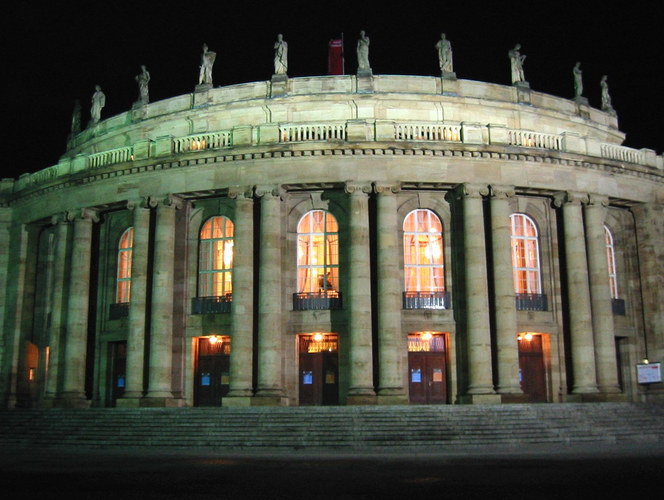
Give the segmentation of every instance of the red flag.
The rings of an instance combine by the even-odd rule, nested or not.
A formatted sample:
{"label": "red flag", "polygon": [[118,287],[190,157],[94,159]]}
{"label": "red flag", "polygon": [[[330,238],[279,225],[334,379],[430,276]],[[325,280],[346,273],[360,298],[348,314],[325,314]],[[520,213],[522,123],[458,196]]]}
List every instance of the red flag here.
{"label": "red flag", "polygon": [[329,49],[328,54],[328,75],[343,75],[344,73],[343,37],[340,39],[331,39],[328,45]]}

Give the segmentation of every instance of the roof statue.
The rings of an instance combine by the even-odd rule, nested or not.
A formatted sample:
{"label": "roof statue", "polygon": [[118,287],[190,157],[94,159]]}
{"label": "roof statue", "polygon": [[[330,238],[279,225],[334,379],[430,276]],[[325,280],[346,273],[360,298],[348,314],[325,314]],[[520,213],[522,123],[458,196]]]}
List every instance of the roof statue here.
{"label": "roof statue", "polygon": [[357,46],[358,74],[370,74],[372,70],[371,69],[369,61],[369,46],[370,42],[369,37],[366,36],[365,31],[362,30],[360,33],[360,38],[358,39]]}
{"label": "roof statue", "polygon": [[517,43],[513,49],[508,52],[508,54],[511,64],[511,74],[512,84],[527,83],[525,79],[523,67],[523,63],[525,60],[526,56],[521,54],[520,51],[521,46]]}
{"label": "roof statue", "polygon": [[216,58],[216,52],[210,51],[209,52],[207,44],[203,44],[203,52],[201,58],[201,63],[199,77],[199,85],[207,85],[212,86],[213,83],[212,78],[212,71],[214,62]]}
{"label": "roof statue", "polygon": [[274,45],[274,49],[275,53],[274,58],[274,75],[286,75],[288,66],[287,58],[288,54],[288,44],[283,39],[282,34],[278,34],[277,39]]}
{"label": "roof statue", "polygon": [[441,33],[441,39],[436,43],[435,47],[438,53],[439,65],[442,75],[453,75],[453,59],[452,52],[451,43],[446,37],[445,33]]}
{"label": "roof statue", "polygon": [[574,88],[575,98],[581,98],[583,92],[582,73],[580,66],[581,62],[577,62],[573,69],[574,83]]}
{"label": "roof statue", "polygon": [[91,124],[94,125],[100,121],[102,108],[105,106],[106,100],[105,95],[102,91],[100,86],[96,84],[94,93],[91,100],[92,103],[91,108]]}
{"label": "roof statue", "polygon": [[613,109],[607,81],[607,75],[603,75],[600,82],[601,90],[601,110],[611,114],[615,114],[615,110]]}
{"label": "roof statue", "polygon": [[150,74],[147,70],[145,65],[141,65],[141,73],[135,77],[139,90],[139,97],[137,103],[142,105],[149,104],[149,88]]}

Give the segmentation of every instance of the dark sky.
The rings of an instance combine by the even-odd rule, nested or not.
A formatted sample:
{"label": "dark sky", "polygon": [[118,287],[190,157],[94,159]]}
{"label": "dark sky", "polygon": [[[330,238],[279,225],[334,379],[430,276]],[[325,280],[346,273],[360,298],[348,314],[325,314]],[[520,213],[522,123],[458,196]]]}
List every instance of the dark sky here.
{"label": "dark sky", "polygon": [[371,38],[370,61],[374,74],[437,75],[438,65],[434,46],[443,31],[452,43],[457,78],[511,84],[507,51],[519,42],[526,57],[525,74],[533,90],[563,97],[573,97],[572,67],[580,60],[584,82],[584,93],[593,107],[600,107],[600,78],[606,74],[621,130],[627,134],[626,146],[664,151],[664,132],[661,125],[664,110],[662,85],[655,75],[662,65],[664,15],[659,2],[632,2],[619,9],[607,7],[607,2],[517,2],[423,1],[396,0],[397,6],[387,7],[388,2],[296,1],[276,2],[212,0],[205,2],[154,2],[144,1],[70,2],[58,0],[39,6],[30,2],[14,2],[3,8],[1,29],[4,90],[2,112],[5,126],[2,177],[13,177],[55,165],[65,149],[75,99],[81,99],[84,125],[89,119],[89,101],[97,83],[108,97],[102,119],[128,110],[137,97],[135,77],[144,63],[151,74],[150,93],[151,102],[191,92],[198,82],[198,66],[203,42],[218,54],[213,73],[215,86],[270,79],[272,71],[273,45],[279,32],[289,44],[289,77],[327,74],[327,41],[344,33],[346,52],[346,74],[356,72],[355,44],[361,29]]}

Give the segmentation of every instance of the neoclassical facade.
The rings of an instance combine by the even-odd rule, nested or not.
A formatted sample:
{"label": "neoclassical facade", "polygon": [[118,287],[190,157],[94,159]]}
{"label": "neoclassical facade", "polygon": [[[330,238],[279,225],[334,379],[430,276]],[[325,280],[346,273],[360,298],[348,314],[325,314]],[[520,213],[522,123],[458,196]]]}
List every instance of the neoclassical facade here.
{"label": "neoclassical facade", "polygon": [[655,400],[664,398],[663,384],[638,384],[636,364],[664,358],[664,163],[654,151],[625,148],[615,113],[591,108],[584,99],[569,100],[537,92],[522,85],[507,86],[452,78],[367,75],[286,78],[216,88],[200,86],[192,93],[149,104],[144,102],[127,112],[94,123],[70,139],[67,151],[58,164],[17,179],[3,179],[0,191],[0,319],[2,326],[0,390],[1,406],[197,406],[365,404],[429,404]]}

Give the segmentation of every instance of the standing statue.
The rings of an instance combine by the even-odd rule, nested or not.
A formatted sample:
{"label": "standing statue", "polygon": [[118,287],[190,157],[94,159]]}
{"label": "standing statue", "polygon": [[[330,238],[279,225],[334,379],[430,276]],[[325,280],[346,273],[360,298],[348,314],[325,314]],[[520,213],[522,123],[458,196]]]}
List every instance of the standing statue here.
{"label": "standing statue", "polygon": [[523,66],[526,56],[520,54],[520,44],[516,44],[514,48],[507,53],[509,57],[511,62],[511,72],[512,84],[520,83],[525,81]]}
{"label": "standing statue", "polygon": [[70,133],[70,137],[73,137],[78,134],[81,130],[81,103],[77,98],[74,103],[74,109],[72,115],[71,129]]}
{"label": "standing statue", "polygon": [[369,62],[369,46],[370,42],[369,37],[365,36],[365,31],[361,31],[357,44],[358,73],[363,72],[371,72],[371,68]]}
{"label": "standing statue", "polygon": [[613,109],[611,99],[609,92],[607,80],[607,75],[603,75],[601,79],[600,86],[601,84],[601,110],[612,113]]}
{"label": "standing statue", "polygon": [[212,70],[214,62],[216,57],[216,53],[208,50],[208,47],[205,43],[203,46],[203,52],[201,58],[201,63],[199,77],[199,85],[204,84],[212,85]]}
{"label": "standing statue", "polygon": [[282,34],[278,34],[277,40],[274,45],[274,49],[275,53],[274,58],[274,75],[286,75],[288,65],[287,61],[288,49],[288,44],[283,39]]}
{"label": "standing statue", "polygon": [[439,66],[442,74],[453,73],[453,61],[451,43],[446,37],[445,33],[441,33],[441,39],[436,43],[435,48],[437,49],[439,62]]}
{"label": "standing statue", "polygon": [[101,113],[102,108],[105,106],[106,101],[105,94],[101,91],[101,87],[96,84],[94,93],[91,100],[92,104],[91,109],[91,122],[93,125],[96,124],[100,121]]}
{"label": "standing statue", "polygon": [[144,105],[149,103],[149,89],[150,73],[146,69],[145,65],[141,65],[141,73],[135,77],[136,82],[137,80],[139,91],[139,97],[137,103]]}
{"label": "standing statue", "polygon": [[582,76],[582,72],[580,68],[580,62],[577,62],[573,69],[574,83],[575,98],[579,98],[582,96],[583,90]]}

